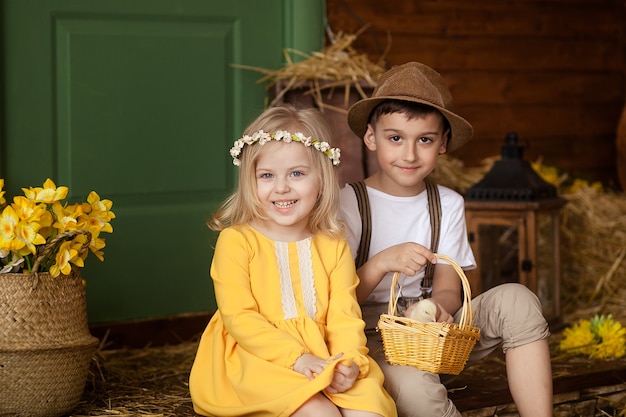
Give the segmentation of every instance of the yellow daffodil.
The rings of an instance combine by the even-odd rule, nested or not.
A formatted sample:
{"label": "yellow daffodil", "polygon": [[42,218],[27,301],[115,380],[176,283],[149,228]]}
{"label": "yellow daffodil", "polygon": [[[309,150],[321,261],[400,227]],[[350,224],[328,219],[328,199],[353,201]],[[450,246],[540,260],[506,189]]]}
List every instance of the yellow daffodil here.
{"label": "yellow daffodil", "polygon": [[568,176],[560,174],[557,168],[545,165],[539,162],[536,162],[531,164],[533,168],[541,177],[545,181],[555,186],[559,186]]}
{"label": "yellow daffodil", "polygon": [[4,206],[6,203],[5,197],[4,196],[6,192],[4,190],[4,179],[0,179],[0,206]]}
{"label": "yellow daffodil", "polygon": [[43,183],[43,188],[39,187],[22,188],[23,191],[26,197],[32,200],[39,202],[47,203],[51,203],[65,199],[69,191],[68,187],[62,186],[57,188],[55,183],[49,178]]}
{"label": "yellow daffodil", "polygon": [[49,272],[53,277],[71,274],[73,269],[84,267],[84,261],[90,252],[102,261],[105,257],[102,250],[106,244],[104,239],[99,236],[103,232],[111,233],[113,230],[110,221],[116,216],[111,210],[112,204],[110,200],[103,199],[94,191],[90,192],[86,202],[69,205],[63,201],[68,195],[68,187],[58,186],[48,177],[41,187],[22,188],[25,196],[15,196],[12,203],[7,206],[4,191],[4,179],[0,179],[0,273],[19,272],[30,272],[35,264],[39,265],[38,272]]}
{"label": "yellow daffodil", "polygon": [[603,191],[603,185],[599,182],[595,182],[591,183],[585,180],[576,178],[570,186],[567,187],[562,191],[566,194],[571,194],[575,193],[580,189],[591,189],[595,191],[599,192]]}
{"label": "yellow daffodil", "polygon": [[86,259],[88,255],[88,250],[86,250],[90,245],[91,241],[88,242],[88,238],[86,234],[81,234],[74,237],[72,241],[72,247],[78,252],[78,256],[70,261],[75,265],[80,267],[84,267],[84,259]]}
{"label": "yellow daffodil", "polygon": [[16,243],[15,239],[17,226],[20,220],[17,214],[12,206],[6,206],[0,217],[0,249],[10,251],[15,250]]}
{"label": "yellow daffodil", "polygon": [[590,322],[587,320],[581,320],[572,327],[564,329],[563,334],[564,338],[560,342],[560,349],[566,351],[576,354],[589,354],[591,350],[591,346],[596,343],[595,336],[591,330]]}
{"label": "yellow daffodil", "polygon": [[596,345],[594,350],[589,357],[602,359],[613,358],[618,358],[624,356],[626,353],[626,331],[619,322],[613,320],[610,315],[606,317],[601,316],[595,326],[594,330],[601,342]]}
{"label": "yellow daffodil", "polygon": [[98,237],[92,235],[92,238],[90,242],[89,248],[94,255],[101,261],[104,261],[104,256],[103,251],[101,251],[106,245],[106,244],[105,240]]}
{"label": "yellow daffodil", "polygon": [[78,255],[78,253],[75,249],[71,247],[71,242],[63,242],[59,247],[55,259],[56,263],[51,266],[49,271],[52,277],[56,277],[61,274],[68,275],[71,271],[71,267],[70,260]]}
{"label": "yellow daffodil", "polygon": [[83,210],[85,214],[81,220],[85,223],[86,227],[93,235],[98,236],[100,232],[105,232],[112,233],[113,230],[110,221],[115,218],[115,214],[110,210],[112,206],[112,202],[106,199],[101,200],[99,195],[95,192],[92,191],[88,196],[87,203],[83,204]]}
{"label": "yellow daffodil", "polygon": [[604,188],[601,182],[597,181],[592,183],[586,180],[575,178],[570,184],[567,173],[561,173],[561,171],[555,167],[545,165],[540,162],[534,162],[532,165],[533,169],[540,175],[543,180],[557,187],[561,194],[571,194],[575,193],[580,189],[591,189],[599,192],[603,191]]}
{"label": "yellow daffodil", "polygon": [[41,222],[42,217],[46,215],[47,209],[45,204],[40,204],[34,201],[21,196],[16,196],[12,205],[19,218],[23,221],[32,222]]}
{"label": "yellow daffodil", "polygon": [[70,206],[65,206],[57,201],[52,204],[52,211],[56,220],[52,225],[54,227],[61,233],[70,230],[78,230],[78,223],[77,219],[82,213],[82,206],[77,204]]}
{"label": "yellow daffodil", "polygon": [[15,251],[20,255],[35,254],[36,250],[35,245],[40,245],[46,242],[45,238],[38,233],[40,226],[37,222],[26,222],[20,219],[13,206],[7,206],[3,211],[0,217],[0,248]]}
{"label": "yellow daffodil", "polygon": [[19,222],[16,228],[16,240],[22,244],[22,248],[17,250],[20,255],[26,255],[29,253],[35,255],[37,251],[35,245],[42,245],[46,243],[46,239],[38,233],[40,226],[38,223],[32,222],[31,223]]}

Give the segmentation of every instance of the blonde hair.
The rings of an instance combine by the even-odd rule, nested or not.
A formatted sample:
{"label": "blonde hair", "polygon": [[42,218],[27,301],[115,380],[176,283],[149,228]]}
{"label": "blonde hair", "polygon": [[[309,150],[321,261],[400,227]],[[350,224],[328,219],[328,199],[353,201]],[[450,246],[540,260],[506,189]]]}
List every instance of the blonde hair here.
{"label": "blonde hair", "polygon": [[[257,143],[245,146],[241,151],[238,184],[236,190],[227,198],[207,223],[212,230],[220,231],[228,227],[265,219],[261,203],[258,198],[256,176],[256,166],[259,158],[267,148]],[[312,234],[323,233],[333,237],[338,236],[343,232],[343,227],[338,219],[339,201],[339,186],[336,169],[328,156],[313,147],[305,147],[312,162],[320,184],[320,191],[318,199],[309,217],[309,229]],[[283,130],[302,133],[322,141],[330,142],[330,130],[326,121],[320,111],[314,108],[298,109],[291,105],[283,105],[267,109],[245,129],[244,135],[250,135],[261,130],[268,132]],[[291,142],[298,146],[305,146],[296,142]]]}

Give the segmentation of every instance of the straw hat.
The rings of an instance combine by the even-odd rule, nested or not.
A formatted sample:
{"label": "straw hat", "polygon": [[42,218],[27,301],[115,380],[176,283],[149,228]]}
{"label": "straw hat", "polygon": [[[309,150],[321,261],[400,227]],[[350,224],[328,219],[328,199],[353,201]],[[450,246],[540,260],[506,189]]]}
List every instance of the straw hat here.
{"label": "straw hat", "polygon": [[387,99],[401,100],[425,104],[437,108],[450,123],[452,134],[447,147],[447,151],[451,152],[470,140],[473,134],[473,128],[469,122],[452,111],[452,96],[447,86],[440,75],[430,67],[417,62],[411,62],[401,65],[395,66],[381,75],[371,97],[359,101],[350,107],[348,114],[348,123],[353,132],[361,138],[365,135],[370,115],[375,106]]}

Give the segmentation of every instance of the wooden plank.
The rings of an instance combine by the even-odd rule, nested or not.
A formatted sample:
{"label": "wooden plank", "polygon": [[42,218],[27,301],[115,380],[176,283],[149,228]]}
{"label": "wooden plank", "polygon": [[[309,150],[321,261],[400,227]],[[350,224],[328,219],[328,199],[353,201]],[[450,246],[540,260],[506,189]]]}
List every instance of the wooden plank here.
{"label": "wooden plank", "polygon": [[604,103],[611,106],[622,104],[624,97],[624,75],[622,71],[610,72],[586,73],[575,70],[553,72],[541,71],[506,72],[502,71],[465,71],[457,70],[441,72],[452,93],[456,105],[468,104],[475,105],[503,105],[508,103],[527,104],[571,105],[577,103],[581,106],[586,106],[597,103]]}
{"label": "wooden plank", "polygon": [[403,36],[392,33],[393,43],[392,53],[388,54],[388,66],[415,60],[423,62],[442,72],[453,69],[462,69],[498,71],[569,71],[573,69],[580,71],[620,71],[623,67],[623,58],[617,38],[614,42],[573,38],[567,40],[557,39],[491,37],[487,38],[449,37],[427,37]]}
{"label": "wooden plank", "polygon": [[498,35],[505,34],[529,37],[555,36],[560,37],[578,36],[593,37],[612,37],[621,32],[621,26],[615,18],[623,6],[617,1],[594,2],[565,0],[559,1],[507,1],[477,0],[470,2],[461,0],[441,2],[433,1],[405,1],[383,2],[375,0],[327,0],[327,8],[332,28],[336,30],[353,31],[367,23],[376,29],[384,31],[390,29],[398,33],[421,35],[438,34],[450,36],[484,34]]}
{"label": "wooden plank", "polygon": [[[533,162],[539,158],[560,159],[576,162],[576,166],[589,167],[595,163],[588,161],[596,159],[601,160],[611,157],[612,138],[608,136],[591,135],[582,140],[575,140],[578,138],[568,138],[560,136],[536,136],[530,137],[520,136],[520,144],[526,144],[523,158]],[[482,136],[476,137],[466,145],[451,154],[463,160],[478,158],[482,159],[500,155],[505,135],[495,137],[488,137]],[[571,156],[585,154],[585,160],[579,160]],[[561,144],[569,139],[571,145],[564,149]]]}
{"label": "wooden plank", "polygon": [[606,134],[614,135],[617,127],[622,107],[599,105],[584,107],[580,105],[561,106],[539,105],[524,105],[510,104],[505,106],[457,106],[456,111],[472,123],[475,129],[475,137],[499,137],[504,138],[507,133],[513,131],[518,132],[521,138],[534,136],[551,137],[577,137],[581,138]]}
{"label": "wooden plank", "polygon": [[617,169],[619,181],[622,189],[626,191],[626,107],[622,112],[619,122],[616,137],[617,165]]}
{"label": "wooden plank", "polygon": [[[621,11],[622,5],[616,1],[596,2],[579,2],[567,1],[569,7],[564,7],[563,2],[524,1],[496,1],[488,0],[467,2],[462,0],[441,2],[427,2],[404,1],[384,2],[373,0],[347,0],[338,4],[336,0],[328,0],[327,7],[333,17],[330,25],[336,30],[345,30],[349,27],[354,31],[365,22],[381,33],[390,30],[397,35],[424,36],[468,37],[475,36],[498,36],[536,38],[555,37],[563,39],[570,37],[582,37],[596,39],[614,39],[620,36],[622,28],[620,22],[614,16]],[[355,19],[356,14],[360,20]]]}
{"label": "wooden plank", "polygon": [[[561,359],[553,359],[552,363],[553,379],[553,391],[555,404],[568,401],[574,403],[593,398],[601,393],[614,390],[600,388],[618,386],[626,380],[626,361],[619,359],[611,361],[589,360],[581,358]],[[449,396],[460,411],[476,410],[497,405],[505,405],[513,402],[508,386],[504,361],[504,355],[498,350],[479,362],[468,366],[459,376],[444,383],[450,391]]]}
{"label": "wooden plank", "polygon": [[90,325],[90,333],[99,339],[106,349],[139,348],[178,344],[182,342],[197,339],[204,330],[214,312],[209,310],[208,312],[193,313],[167,317],[105,323],[98,323]]}

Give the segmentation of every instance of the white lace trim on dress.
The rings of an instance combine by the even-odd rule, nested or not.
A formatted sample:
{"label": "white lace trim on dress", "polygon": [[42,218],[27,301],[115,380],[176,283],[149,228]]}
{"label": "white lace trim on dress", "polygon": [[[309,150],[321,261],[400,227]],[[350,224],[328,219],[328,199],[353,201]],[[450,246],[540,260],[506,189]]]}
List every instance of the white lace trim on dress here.
{"label": "white lace trim on dress", "polygon": [[281,293],[281,297],[282,307],[285,319],[285,320],[295,318],[297,317],[297,311],[293,287],[291,280],[291,276],[289,264],[288,242],[275,242],[276,255],[278,264]]}
{"label": "white lace trim on dress", "polygon": [[296,243],[299,263],[301,285],[302,287],[302,294],[306,311],[308,317],[315,319],[316,315],[316,293],[314,284],[313,269],[311,246],[311,239],[306,239]]}

